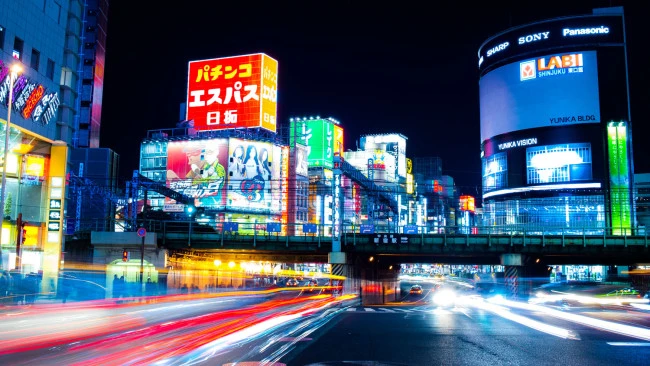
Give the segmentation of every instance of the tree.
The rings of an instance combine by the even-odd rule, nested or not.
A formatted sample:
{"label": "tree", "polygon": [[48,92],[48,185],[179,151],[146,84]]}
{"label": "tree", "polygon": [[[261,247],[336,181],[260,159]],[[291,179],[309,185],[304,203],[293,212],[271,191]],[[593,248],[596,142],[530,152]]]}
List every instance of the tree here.
{"label": "tree", "polygon": [[13,204],[12,200],[12,196],[10,192],[6,194],[8,195],[7,196],[5,201],[4,210],[5,211],[3,211],[5,219],[10,219],[11,213],[12,204]]}

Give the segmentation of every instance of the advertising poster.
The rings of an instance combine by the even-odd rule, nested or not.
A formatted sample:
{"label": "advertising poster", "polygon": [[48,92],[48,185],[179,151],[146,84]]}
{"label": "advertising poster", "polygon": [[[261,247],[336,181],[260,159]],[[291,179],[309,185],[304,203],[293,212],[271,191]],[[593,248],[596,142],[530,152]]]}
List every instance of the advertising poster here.
{"label": "advertising poster", "polygon": [[506,133],[540,127],[555,127],[579,124],[600,122],[600,114],[597,57],[595,50],[576,53],[560,53],[512,63],[498,68],[482,77],[479,83],[481,141]]}
{"label": "advertising poster", "polygon": [[267,142],[253,141],[231,138],[229,146],[228,161],[228,181],[227,204],[228,209],[257,211],[268,213],[279,207],[278,203],[274,204],[273,188],[280,180],[279,167],[273,167],[274,164],[280,165],[281,161],[276,161],[277,157],[272,144]]}
{"label": "advertising poster", "polygon": [[187,120],[194,120],[194,127],[198,130],[215,130],[239,128],[263,128],[276,133],[278,62],[262,53],[204,60],[190,61],[188,69]]}
{"label": "advertising poster", "polygon": [[306,146],[300,145],[296,145],[295,150],[295,174],[301,176],[308,177],[308,160],[307,162],[308,150]]}
{"label": "advertising poster", "polygon": [[625,124],[610,123],[607,128],[608,136],[608,145],[610,176],[610,198],[612,235],[631,235],[631,230],[630,185],[630,176],[628,168],[627,135],[627,128]]}
{"label": "advertising poster", "polygon": [[[228,139],[213,139],[211,140],[171,141],[167,145],[167,186],[178,192],[194,198],[196,207],[204,207],[218,209],[226,207],[224,193],[226,177],[226,170],[228,155]],[[165,211],[179,212],[184,210],[183,206],[166,197],[165,204]]]}

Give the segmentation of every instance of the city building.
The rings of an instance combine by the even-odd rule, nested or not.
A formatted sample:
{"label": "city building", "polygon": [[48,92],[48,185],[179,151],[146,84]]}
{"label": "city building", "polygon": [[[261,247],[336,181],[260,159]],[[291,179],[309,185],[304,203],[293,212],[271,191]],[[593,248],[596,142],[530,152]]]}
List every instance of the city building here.
{"label": "city building", "polygon": [[479,79],[483,207],[483,229],[493,233],[530,232],[596,234],[610,233],[616,235],[631,234],[635,226],[633,204],[632,125],[629,103],[625,37],[622,8],[603,8],[584,15],[545,20],[508,29],[490,38],[481,45],[478,57]]}
{"label": "city building", "polygon": [[647,234],[650,227],[650,173],[640,173],[634,175],[634,186],[636,215],[638,223],[639,230],[638,234],[643,235]]}
{"label": "city building", "polygon": [[[65,50],[70,47],[67,31],[71,24],[81,27],[79,19],[70,16],[71,13],[80,13],[83,8],[81,1],[35,1],[19,2],[5,1],[0,6],[0,110],[2,137],[7,143],[7,149],[2,151],[3,179],[3,213],[1,243],[2,269],[15,272],[18,278],[30,272],[39,274],[43,291],[52,291],[56,283],[61,257],[64,210],[66,206],[66,177],[69,148],[71,141],[71,126],[62,122],[61,107],[74,102],[70,95],[61,93],[64,87],[74,88],[76,80],[64,71]],[[22,69],[15,73],[11,69],[17,65]]]}
{"label": "city building", "polygon": [[[60,265],[63,261],[64,235],[79,230],[80,215],[90,218],[108,218],[114,215],[114,205],[101,199],[87,199],[89,192],[76,190],[70,206],[69,182],[78,182],[78,175],[95,180],[94,185],[109,191],[115,189],[118,159],[114,152],[99,147],[108,4],[108,0],[78,0],[5,2],[0,5],[0,97],[3,137],[7,136],[4,131],[9,130],[5,177],[6,181],[6,193],[3,197],[2,252],[1,268],[17,272],[22,276],[31,272],[39,274],[43,292],[55,291]],[[14,75],[11,70],[14,65],[20,66],[21,71]],[[75,151],[82,148],[99,149],[95,151]],[[5,116],[10,122],[10,128],[6,129]]]}

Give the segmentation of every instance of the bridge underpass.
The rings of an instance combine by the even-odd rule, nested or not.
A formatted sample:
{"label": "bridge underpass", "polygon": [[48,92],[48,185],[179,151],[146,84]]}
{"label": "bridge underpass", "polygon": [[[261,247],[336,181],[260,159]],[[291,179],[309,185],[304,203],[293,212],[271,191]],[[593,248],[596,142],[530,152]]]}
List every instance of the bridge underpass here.
{"label": "bridge underpass", "polygon": [[[452,263],[462,263],[499,264],[503,254],[520,254],[527,257],[540,258],[542,262],[552,262],[556,264],[590,264],[633,265],[637,263],[650,261],[649,241],[647,236],[609,236],[557,235],[553,236],[537,235],[499,235],[479,234],[475,235],[457,234],[358,234],[344,233],[341,242],[342,251],[349,257],[375,255],[396,258],[395,263],[402,261],[410,262],[422,258],[439,262]],[[325,259],[332,250],[332,242],[330,237],[313,236],[248,235],[241,235],[229,233],[200,233],[174,232],[161,234],[158,244],[171,250],[205,250],[216,253],[238,253],[242,254],[271,256],[287,255],[296,257],[305,256],[312,256]]]}
{"label": "bridge underpass", "polygon": [[[346,263],[340,273],[355,281],[347,290],[366,286],[391,289],[400,287],[398,278],[400,265],[408,263],[427,263],[481,265],[503,265],[506,269],[506,281],[513,296],[526,297],[534,286],[530,279],[548,280],[552,266],[563,265],[577,265],[628,266],[637,264],[645,258],[650,258],[647,236],[609,236],[559,235],[553,236],[437,234],[422,235],[378,234],[367,235],[346,233],[341,241]],[[176,253],[198,251],[208,256],[217,256],[237,261],[269,261],[279,263],[327,263],[331,247],[331,238],[315,236],[279,236],[267,235],[251,236],[215,233],[188,235],[184,233],[171,233],[165,237],[166,245],[175,245]],[[383,295],[374,299],[383,299]]]}
{"label": "bridge underpass", "polygon": [[[345,276],[354,284],[347,289],[353,291],[364,281],[373,287],[378,283],[389,283],[392,288],[397,281],[400,265],[407,263],[434,263],[479,265],[486,264],[507,266],[510,272],[510,278],[549,277],[550,266],[563,265],[610,265],[629,266],[649,261],[648,237],[642,236],[599,236],[569,235],[559,236],[535,235],[439,234],[367,234],[343,233],[341,245],[343,261],[331,261],[332,245],[331,237],[309,235],[297,236],[285,236],[273,233],[261,235],[243,235],[225,232],[188,232],[158,232],[144,257],[149,258],[162,247],[168,251],[171,265],[179,269],[178,262],[186,261],[190,264],[202,263],[202,268],[208,271],[214,268],[211,262],[218,261],[223,264],[262,262],[289,264],[324,264],[331,263],[332,273]],[[134,233],[120,233],[137,238],[133,243],[107,240],[104,245],[116,247],[120,254],[123,247],[139,253],[140,241]]]}

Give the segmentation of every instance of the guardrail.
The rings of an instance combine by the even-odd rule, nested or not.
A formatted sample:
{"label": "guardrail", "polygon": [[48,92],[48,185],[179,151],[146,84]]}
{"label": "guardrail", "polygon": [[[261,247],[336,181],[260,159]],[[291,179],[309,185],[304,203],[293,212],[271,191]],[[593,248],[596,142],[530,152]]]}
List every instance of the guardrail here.
{"label": "guardrail", "polygon": [[[370,246],[397,245],[421,246],[461,247],[484,246],[488,248],[495,246],[524,247],[528,246],[579,247],[607,246],[626,247],[630,246],[647,248],[650,241],[647,233],[644,229],[641,236],[639,230],[613,228],[582,228],[563,228],[527,229],[508,227],[509,233],[502,227],[475,227],[475,230],[463,230],[471,228],[448,227],[438,228],[437,232],[426,232],[410,233],[386,231],[371,233],[362,233],[359,226],[347,225],[342,229],[341,242],[344,246],[363,246],[368,249]],[[219,247],[235,245],[256,247],[263,245],[276,247],[327,248],[332,244],[331,225],[311,224],[307,231],[302,224],[217,222],[207,225],[191,221],[154,221],[140,223],[150,232],[158,232],[165,245],[173,241],[179,242],[186,241],[188,245],[202,243]],[[612,235],[618,232],[622,235]]]}
{"label": "guardrail", "polygon": [[[465,235],[469,236],[480,235],[544,236],[558,235],[599,236],[614,236],[618,237],[631,236],[644,236],[648,235],[645,228],[591,227],[563,227],[519,225],[461,227],[457,226],[432,227],[409,225],[397,227],[391,224],[372,225],[372,230],[366,225],[356,225],[346,224],[341,226],[341,234],[401,234],[434,236],[455,235]],[[219,233],[223,231],[236,233],[240,235],[311,236],[331,237],[332,224],[314,224],[263,222],[253,223],[249,222],[209,221],[203,222],[199,220],[195,221],[161,220],[139,220],[139,226],[145,227],[150,232],[204,232]]]}

